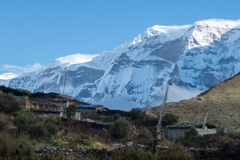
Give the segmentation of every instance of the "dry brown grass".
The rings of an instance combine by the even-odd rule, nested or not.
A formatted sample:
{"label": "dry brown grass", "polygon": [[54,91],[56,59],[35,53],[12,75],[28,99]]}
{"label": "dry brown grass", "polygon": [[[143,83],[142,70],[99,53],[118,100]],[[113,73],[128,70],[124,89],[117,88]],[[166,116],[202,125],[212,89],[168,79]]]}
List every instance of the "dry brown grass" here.
{"label": "dry brown grass", "polygon": [[[207,122],[214,124],[219,127],[235,132],[240,132],[240,75],[238,75],[233,78],[219,84],[203,94],[195,98],[187,100],[183,100],[179,102],[175,103],[167,103],[165,109],[165,113],[173,113],[179,116],[179,122],[183,122],[186,120],[193,122],[202,122],[207,111],[209,109],[209,114]],[[160,106],[150,109],[150,112],[153,113],[158,114],[160,110]]]}

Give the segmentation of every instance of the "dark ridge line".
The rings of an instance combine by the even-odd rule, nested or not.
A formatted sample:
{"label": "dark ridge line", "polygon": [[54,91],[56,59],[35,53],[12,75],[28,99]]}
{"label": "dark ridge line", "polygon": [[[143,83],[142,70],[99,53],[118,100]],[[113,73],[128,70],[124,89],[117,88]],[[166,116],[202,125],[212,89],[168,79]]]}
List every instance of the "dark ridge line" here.
{"label": "dark ridge line", "polygon": [[225,83],[240,75],[240,71],[239,73],[232,77],[226,80],[225,80],[222,82],[212,87],[204,92],[200,93],[197,97],[203,96],[209,92],[217,86],[223,83]]}

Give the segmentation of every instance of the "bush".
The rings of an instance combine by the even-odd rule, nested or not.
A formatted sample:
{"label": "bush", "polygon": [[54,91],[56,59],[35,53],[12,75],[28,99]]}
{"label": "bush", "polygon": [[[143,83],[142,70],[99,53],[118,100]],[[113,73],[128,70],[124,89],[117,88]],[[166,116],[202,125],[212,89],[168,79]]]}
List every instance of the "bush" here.
{"label": "bush", "polygon": [[6,113],[13,113],[19,110],[20,110],[21,106],[21,104],[19,100],[13,95],[11,94],[7,94],[4,93],[0,94],[0,111],[2,111]]}
{"label": "bush", "polygon": [[39,157],[34,151],[30,143],[26,138],[27,137],[20,137],[20,138],[16,140],[16,147],[15,145],[16,150],[15,159],[24,160],[37,160],[41,159]]}
{"label": "bush", "polygon": [[144,113],[141,109],[137,108],[133,108],[129,113],[130,113],[131,120],[133,120],[140,119],[144,117]]}
{"label": "bush", "polygon": [[154,139],[152,132],[148,129],[144,128],[145,129],[140,130],[139,134],[138,138],[139,136],[139,143],[144,144],[150,144]]}
{"label": "bush", "polygon": [[115,150],[113,153],[113,160],[151,160],[155,159],[151,152],[145,152],[143,149],[139,148],[138,149],[127,147],[125,147],[118,150]]}
{"label": "bush", "polygon": [[1,133],[0,131],[0,159],[4,159],[10,156],[14,153],[14,142],[12,138],[9,134],[5,133]]}
{"label": "bush", "polygon": [[219,154],[220,152],[220,157],[223,159],[227,159],[238,160],[240,156],[240,142],[236,140],[229,140],[229,142],[228,142],[222,146],[220,151]]}
{"label": "bush", "polygon": [[157,126],[158,122],[158,119],[147,116],[145,116],[144,121],[144,125],[147,126]]}
{"label": "bush", "polygon": [[197,131],[195,130],[197,129],[192,128],[187,132],[186,133],[184,138],[177,139],[176,143],[177,142],[179,142],[183,145],[187,147],[206,147],[208,145],[208,141],[205,137],[199,136]]}
{"label": "bush", "polygon": [[47,136],[53,136],[57,134],[59,130],[57,126],[55,124],[51,123],[47,123],[46,122],[45,127],[47,131]]}
{"label": "bush", "polygon": [[6,131],[7,130],[9,126],[9,122],[5,119],[5,115],[4,114],[0,114],[0,132]]}
{"label": "bush", "polygon": [[158,158],[156,159],[161,160],[189,160],[193,159],[193,158],[190,153],[186,150],[179,144],[173,144],[169,147],[170,148],[159,153]]}
{"label": "bush", "polygon": [[31,126],[29,132],[30,137],[33,138],[45,138],[48,134],[48,132],[44,124],[45,123],[40,122],[36,124]]}
{"label": "bush", "polygon": [[187,139],[198,136],[198,133],[196,129],[192,128],[187,132],[186,131],[185,138],[187,138]]}
{"label": "bush", "polygon": [[66,117],[69,119],[75,118],[74,117],[76,113],[77,109],[76,105],[69,105],[71,106],[67,107],[66,112]]}
{"label": "bush", "polygon": [[114,138],[126,138],[128,135],[130,131],[130,123],[125,119],[121,119],[119,120],[118,120],[112,125],[111,130],[111,136]]}
{"label": "bush", "polygon": [[145,128],[141,130],[139,134],[139,137],[142,138],[149,138],[147,137],[152,136],[151,132],[147,129]]}
{"label": "bush", "polygon": [[176,123],[177,123],[179,117],[174,114],[170,113],[168,113],[163,117],[162,124],[163,126],[172,125]]}
{"label": "bush", "polygon": [[30,127],[34,122],[34,118],[33,113],[29,110],[23,109],[17,112],[16,113],[16,117],[14,121],[14,123],[17,127],[19,132],[22,133],[28,133]]}
{"label": "bush", "polygon": [[59,116],[54,116],[52,115],[48,117],[44,120],[45,123],[49,123],[58,124],[62,121],[61,120]]}
{"label": "bush", "polygon": [[114,120],[118,120],[120,118],[120,114],[117,114],[117,113],[113,115]]}

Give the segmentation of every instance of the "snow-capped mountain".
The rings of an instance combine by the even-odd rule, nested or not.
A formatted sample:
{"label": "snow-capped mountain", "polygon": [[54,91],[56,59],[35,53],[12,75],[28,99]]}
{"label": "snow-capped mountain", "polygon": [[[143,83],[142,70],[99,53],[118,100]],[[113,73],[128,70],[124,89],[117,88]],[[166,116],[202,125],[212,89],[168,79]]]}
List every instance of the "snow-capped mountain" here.
{"label": "snow-capped mountain", "polygon": [[0,74],[0,85],[8,86],[9,83],[11,79],[12,79],[18,76],[17,74],[11,73],[3,73],[5,74]]}
{"label": "snow-capped mountain", "polygon": [[41,91],[44,87],[44,92],[63,92],[63,83],[66,74],[66,84],[65,93],[83,101],[94,103],[103,104],[110,108],[127,109],[135,107],[144,107],[158,105],[160,104],[168,81],[172,81],[173,85],[170,89],[169,97],[169,101],[175,101],[194,96],[227,79],[237,74],[240,70],[240,20],[235,21],[227,20],[218,20],[212,19],[210,20],[198,21],[191,25],[177,26],[161,26],[157,25],[149,28],[143,33],[139,35],[131,42],[122,45],[111,51],[104,52],[98,55],[75,55],[59,58],[41,70],[37,72],[30,73],[12,80],[9,85],[12,87],[26,89],[35,92]]}

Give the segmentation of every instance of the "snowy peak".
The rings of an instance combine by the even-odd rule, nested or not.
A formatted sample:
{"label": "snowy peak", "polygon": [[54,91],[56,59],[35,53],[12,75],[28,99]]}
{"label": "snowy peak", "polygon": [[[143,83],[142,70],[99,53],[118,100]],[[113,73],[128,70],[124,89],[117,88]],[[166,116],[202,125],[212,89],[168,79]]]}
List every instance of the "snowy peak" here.
{"label": "snowy peak", "polygon": [[74,55],[64,56],[66,57],[61,57],[55,60],[61,63],[62,64],[70,65],[84,63],[91,61],[92,59],[100,55],[81,54],[72,54]]}
{"label": "snowy peak", "polygon": [[216,19],[207,19],[209,20],[204,20],[195,22],[194,24],[196,27],[199,26],[203,26],[208,27],[206,26],[218,28],[220,29],[223,28],[229,28],[229,29],[233,28],[240,27],[240,19],[238,20],[234,20],[236,21],[232,20]]}
{"label": "snowy peak", "polygon": [[66,85],[66,93],[80,100],[92,103],[102,104],[110,108],[123,109],[129,109],[133,107],[143,107],[157,105],[161,103],[168,81],[172,82],[173,86],[170,90],[171,95],[169,97],[170,101],[175,101],[188,98],[195,96],[201,92],[208,89],[240,72],[240,20],[235,21],[210,19],[196,22],[192,25],[174,26],[164,26],[156,25],[147,29],[146,31],[138,35],[134,40],[117,47],[111,51],[104,52],[98,56],[94,55],[77,54],[59,58],[45,68],[37,74],[28,75],[11,80],[11,87],[27,89],[36,93],[45,87],[45,92],[61,92],[63,88],[64,77],[65,73],[67,74]]}

